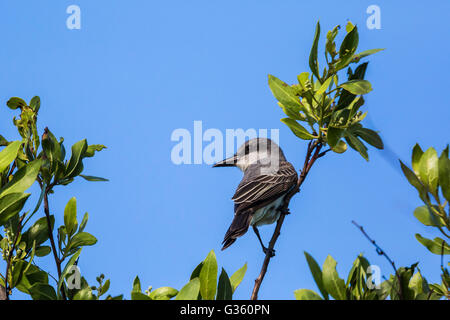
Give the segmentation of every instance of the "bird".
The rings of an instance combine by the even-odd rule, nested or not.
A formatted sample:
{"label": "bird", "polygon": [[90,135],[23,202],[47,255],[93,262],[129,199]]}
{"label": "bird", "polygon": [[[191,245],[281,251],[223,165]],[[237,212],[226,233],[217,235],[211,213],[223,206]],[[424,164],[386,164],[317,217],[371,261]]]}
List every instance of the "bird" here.
{"label": "bird", "polygon": [[[284,205],[284,198],[297,184],[298,176],[294,166],[287,161],[281,148],[273,140],[266,138],[254,138],[243,143],[234,155],[214,164],[213,167],[237,167],[244,173],[243,177],[232,198],[234,202],[234,217],[224,237],[222,251],[233,244],[237,238],[243,236],[248,230],[251,225],[266,255],[269,249],[265,247],[258,230],[259,226],[272,224],[277,221],[281,213],[289,213],[288,209],[282,212]],[[274,249],[270,251],[270,256],[275,255]]]}

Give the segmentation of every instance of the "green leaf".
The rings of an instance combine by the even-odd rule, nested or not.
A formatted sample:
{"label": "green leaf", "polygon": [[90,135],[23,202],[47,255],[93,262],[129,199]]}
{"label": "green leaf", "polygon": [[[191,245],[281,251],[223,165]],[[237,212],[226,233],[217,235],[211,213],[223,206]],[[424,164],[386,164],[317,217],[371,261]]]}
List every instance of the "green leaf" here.
{"label": "green leaf", "polygon": [[284,118],[280,120],[282,122],[288,126],[295,135],[301,139],[306,140],[311,140],[315,138],[315,136],[311,134],[302,126],[296,121],[289,118]]}
{"label": "green leaf", "polygon": [[325,289],[334,299],[339,300],[346,300],[346,292],[345,281],[339,277],[336,268],[337,262],[329,255],[328,255],[323,265],[322,270],[323,282]]}
{"label": "green leaf", "polygon": [[89,246],[93,245],[97,243],[97,239],[92,235],[86,232],[81,232],[74,235],[65,251],[68,252],[72,249],[75,248],[83,246]]}
{"label": "green leaf", "polygon": [[320,24],[321,23],[317,22],[315,32],[313,43],[310,54],[309,59],[309,65],[312,72],[316,77],[318,79],[320,79],[319,72],[319,68],[318,61],[317,56],[318,58],[318,44],[320,36]]}
{"label": "green leaf", "polygon": [[136,276],[133,282],[132,292],[142,292],[140,280],[138,276]]}
{"label": "green leaf", "polygon": [[316,92],[315,94],[317,95],[321,95],[322,94],[327,90],[330,85],[331,82],[333,78],[331,77],[328,78],[328,79],[324,81],[324,82]]}
{"label": "green leaf", "polygon": [[195,278],[191,280],[180,290],[175,298],[175,300],[197,300],[200,289],[200,282],[199,278]]}
{"label": "green leaf", "polygon": [[79,227],[79,232],[83,232],[84,229],[87,223],[89,216],[90,215],[86,212],[84,215]]}
{"label": "green leaf", "polygon": [[419,206],[421,207],[417,207],[414,211],[414,216],[422,223],[427,226],[444,226],[444,223],[441,218],[436,216],[429,208],[428,206]]}
{"label": "green leaf", "polygon": [[217,295],[216,300],[232,300],[233,289],[229,278],[225,270],[222,267],[221,275],[220,273],[217,291]]}
{"label": "green leaf", "polygon": [[357,48],[359,41],[359,37],[356,25],[350,32],[348,32],[341,44],[339,51],[339,59],[335,66],[336,71],[346,67],[350,63],[353,58],[353,55]]}
{"label": "green leaf", "polygon": [[291,107],[298,111],[302,108],[298,97],[296,96],[295,91],[292,87],[285,83],[283,81],[272,75],[268,75],[268,79],[269,86],[275,98],[282,104],[287,107]]}
{"label": "green leaf", "polygon": [[102,285],[101,290],[99,293],[99,297],[103,295],[109,290],[110,286],[110,280],[108,280],[110,279],[106,280],[104,284]]}
{"label": "green leaf", "polygon": [[360,59],[376,53],[382,51],[386,49],[382,48],[380,49],[372,49],[363,51],[355,55],[356,60],[357,59]]}
{"label": "green leaf", "polygon": [[51,252],[51,247],[49,246],[41,246],[37,248],[36,247],[35,255],[39,257],[43,257],[47,255]]}
{"label": "green leaf", "polygon": [[178,290],[175,289],[170,287],[162,287],[155,290],[150,293],[150,298],[153,300],[169,300],[178,294]]}
{"label": "green leaf", "polygon": [[38,112],[40,108],[40,98],[39,96],[35,96],[31,99],[30,104],[30,108],[34,110],[32,111]]}
{"label": "green leaf", "polygon": [[423,154],[423,152],[421,148],[418,144],[416,144],[413,149],[412,158],[412,168],[414,172],[418,177],[419,175],[419,166],[420,160]]}
{"label": "green leaf", "polygon": [[19,193],[23,192],[29,188],[35,181],[42,163],[42,160],[34,160],[21,168],[15,173],[13,177],[0,191],[0,196],[4,196],[11,193]]}
{"label": "green leaf", "polygon": [[353,94],[359,95],[360,94],[365,94],[371,91],[372,91],[372,87],[369,81],[365,80],[351,80],[341,84],[342,85],[338,86],[344,89]]}
{"label": "green leaf", "polygon": [[86,150],[83,156],[84,157],[93,157],[95,153],[107,148],[106,146],[100,144],[97,144],[93,145],[89,145]]}
{"label": "green leaf", "polygon": [[[23,235],[23,238],[27,243],[28,248],[33,242],[34,241],[36,241],[36,247],[37,247],[46,241],[47,241],[49,232],[48,231],[48,226],[47,219],[46,217],[42,217],[35,222]],[[51,215],[50,218],[50,222],[52,230],[53,230],[55,219],[53,215]]]}
{"label": "green leaf", "polygon": [[57,296],[54,288],[51,286],[47,284],[40,283],[36,283],[29,289],[31,297],[35,300],[56,300]]}
{"label": "green leaf", "polygon": [[0,226],[3,226],[10,218],[19,213],[22,209],[24,205],[30,194],[20,193],[10,193],[0,198]]}
{"label": "green leaf", "polygon": [[60,294],[60,289],[67,275],[72,271],[71,268],[73,266],[80,255],[82,250],[82,248],[80,248],[69,260],[63,270],[61,274],[61,276],[58,282],[57,290],[58,294],[58,297]]}
{"label": "green leaf", "polygon": [[[415,297],[417,299],[419,298],[421,294],[425,293],[427,296],[429,292],[429,287],[427,282],[425,278],[423,278],[420,272],[416,272],[410,280],[408,287],[414,291]],[[425,300],[429,300],[426,297]]]}
{"label": "green leaf", "polygon": [[367,151],[367,147],[356,137],[350,133],[347,133],[345,139],[347,143],[348,143],[350,147],[359,152],[362,157],[367,161],[369,161],[369,159]]}
{"label": "green leaf", "polygon": [[448,145],[447,147],[441,155],[439,159],[439,164],[438,162],[439,170],[439,184],[441,187],[443,196],[444,196],[446,200],[450,202],[450,160],[448,157]]}
{"label": "green leaf", "polygon": [[22,143],[21,141],[14,141],[9,144],[1,151],[0,152],[0,172],[3,172],[10,164],[16,157],[19,149]]}
{"label": "green leaf", "polygon": [[22,99],[18,97],[12,97],[7,101],[7,105],[9,108],[15,110],[13,109],[21,108],[27,106],[26,102]]}
{"label": "green leaf", "polygon": [[300,290],[295,290],[294,293],[296,300],[323,300],[317,293],[312,290],[306,289],[298,289]]}
{"label": "green leaf", "polygon": [[282,104],[279,101],[278,104],[285,114],[290,118],[296,120],[306,120],[306,117],[303,115],[298,111],[291,107],[287,107]]}
{"label": "green leaf", "polygon": [[327,134],[327,139],[328,145],[332,148],[336,146],[341,138],[343,134],[343,130],[341,129],[330,126],[328,129]]}
{"label": "green leaf", "polygon": [[109,181],[109,180],[104,178],[93,176],[89,176],[80,174],[79,176],[83,178],[88,181],[94,182],[103,181]]}
{"label": "green leaf", "polygon": [[211,250],[203,262],[203,266],[200,272],[199,278],[200,282],[200,292],[204,300],[214,300],[216,292],[217,278],[217,274],[218,268],[215,254],[213,250]]}
{"label": "green leaf", "polygon": [[230,278],[231,285],[233,290],[233,293],[242,281],[244,277],[247,270],[247,263],[245,263],[242,267],[235,272],[233,274]]}
{"label": "green leaf", "polygon": [[427,202],[427,198],[428,198],[426,190],[422,183],[411,169],[409,169],[400,159],[400,162],[401,168],[405,176],[411,185],[415,187],[418,191],[421,198],[424,202]]}
{"label": "green leaf", "polygon": [[364,128],[360,128],[354,131],[356,135],[360,137],[365,141],[371,145],[379,149],[383,149],[384,147],[383,143],[378,133],[370,129]]}
{"label": "green leaf", "polygon": [[420,179],[423,183],[432,193],[436,193],[437,189],[438,181],[439,170],[438,163],[438,158],[437,153],[435,149],[432,147],[425,151],[420,160],[419,165],[419,175]]}
{"label": "green leaf", "polygon": [[64,212],[64,226],[65,224],[67,234],[68,234],[70,238],[72,235],[76,230],[76,228],[78,224],[76,217],[77,206],[76,205],[76,198],[72,197],[68,202],[66,205]]}
{"label": "green leaf", "polygon": [[440,255],[443,253],[445,255],[450,254],[450,246],[442,239],[438,237],[434,238],[433,240],[422,237],[420,234],[416,234],[415,236],[418,241],[423,245],[431,252],[435,254]]}
{"label": "green leaf", "polygon": [[82,172],[83,168],[83,166],[82,159],[87,149],[87,141],[88,140],[84,139],[80,141],[79,141],[72,146],[72,152],[71,157],[67,165],[65,178],[70,178],[74,177],[78,175]]}
{"label": "green leaf", "polygon": [[343,153],[347,150],[347,145],[344,141],[340,140],[337,145],[332,148],[331,148],[333,152],[340,154]]}
{"label": "green leaf", "polygon": [[[304,254],[306,258],[309,267],[317,286],[319,289],[323,297],[327,300],[328,300],[328,293],[325,289],[323,281],[322,271],[321,271],[320,267],[316,261],[308,252],[304,251]],[[299,300],[303,300],[301,299],[296,299]]]}

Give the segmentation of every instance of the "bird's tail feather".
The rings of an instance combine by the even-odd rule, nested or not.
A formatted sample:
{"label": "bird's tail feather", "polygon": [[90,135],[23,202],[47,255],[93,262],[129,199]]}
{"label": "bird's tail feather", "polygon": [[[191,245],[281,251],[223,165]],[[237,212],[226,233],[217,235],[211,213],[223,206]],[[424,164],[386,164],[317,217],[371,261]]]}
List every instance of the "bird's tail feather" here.
{"label": "bird's tail feather", "polygon": [[249,213],[242,213],[235,215],[233,220],[230,226],[225,235],[224,239],[222,243],[223,245],[222,250],[224,250],[234,243],[238,237],[244,235],[247,231],[249,227],[252,217],[253,216]]}

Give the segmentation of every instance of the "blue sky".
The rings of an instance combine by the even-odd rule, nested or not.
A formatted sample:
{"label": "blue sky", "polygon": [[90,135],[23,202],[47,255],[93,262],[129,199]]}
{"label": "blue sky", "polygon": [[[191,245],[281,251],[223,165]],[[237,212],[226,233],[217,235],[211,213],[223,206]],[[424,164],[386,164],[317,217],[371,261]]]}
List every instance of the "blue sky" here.
{"label": "blue sky", "polygon": [[[367,75],[375,90],[366,96],[367,126],[379,130],[386,144],[393,152],[369,150],[370,162],[366,162],[353,150],[342,155],[330,154],[316,164],[301,191],[291,202],[291,215],[287,217],[265,280],[259,295],[261,299],[292,299],[294,290],[300,288],[316,289],[303,255],[305,249],[321,264],[329,253],[338,261],[338,272],[346,276],[355,257],[361,252],[386,275],[392,272],[389,265],[351,223],[352,218],[363,225],[399,266],[421,261],[419,266],[430,282],[439,282],[440,258],[428,252],[414,237],[415,232],[431,238],[436,235],[414,219],[412,212],[421,203],[413,189],[399,173],[397,157],[409,162],[411,149],[417,141],[425,148],[433,146],[440,152],[448,142],[450,111],[448,104],[449,36],[448,15],[450,3],[445,1],[410,2],[404,1],[214,1],[3,1],[0,5],[0,25],[2,44],[0,51],[0,103],[1,133],[10,140],[16,137],[9,120],[15,113],[4,106],[9,97],[18,96],[28,100],[35,95],[41,96],[40,131],[47,125],[56,136],[65,136],[66,147],[85,137],[89,142],[105,144],[108,148],[86,162],[85,173],[109,178],[108,183],[90,183],[79,179],[68,188],[58,187],[49,202],[58,224],[62,223],[64,204],[74,195],[78,201],[79,218],[86,210],[91,214],[87,229],[99,239],[98,245],[84,249],[79,263],[83,275],[93,284],[100,272],[112,279],[110,293],[129,295],[134,276],[139,275],[144,287],[172,286],[178,289],[187,282],[191,271],[214,248],[219,262],[230,274],[247,262],[249,271],[234,298],[248,299],[264,258],[255,236],[251,231],[222,253],[220,244],[233,216],[232,196],[242,174],[235,168],[212,168],[208,165],[174,165],[169,157],[175,144],[169,138],[177,127],[193,131],[194,120],[202,120],[203,129],[279,128],[281,145],[289,161],[300,169],[306,144],[295,137],[279,120],[283,115],[267,86],[267,74],[273,74],[287,82],[295,83],[297,74],[308,70],[308,58],[316,21],[320,19],[323,31],[350,20],[359,26],[360,50],[383,48],[387,50],[371,57]],[[73,3],[81,7],[81,30],[66,29],[66,8]],[[381,30],[368,30],[366,9],[371,3],[381,7]],[[268,242],[274,226],[261,227],[262,237]],[[49,256],[40,260],[54,272],[54,263]]]}

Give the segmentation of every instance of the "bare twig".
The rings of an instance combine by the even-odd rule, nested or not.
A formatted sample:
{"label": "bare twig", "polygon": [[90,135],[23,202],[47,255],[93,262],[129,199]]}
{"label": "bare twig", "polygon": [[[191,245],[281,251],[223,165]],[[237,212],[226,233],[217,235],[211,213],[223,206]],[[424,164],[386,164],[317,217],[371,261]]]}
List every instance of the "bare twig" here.
{"label": "bare twig", "polygon": [[307,151],[302,171],[295,187],[288,193],[284,199],[283,205],[280,211],[281,213],[276,225],[275,229],[269,244],[268,248],[260,273],[258,277],[255,281],[255,283],[251,297],[251,300],[257,300],[260,287],[267,271],[268,266],[272,257],[271,253],[280,234],[280,231],[286,215],[290,201],[293,196],[300,191],[300,188],[312,166],[317,159],[321,157],[320,152],[322,144],[317,141],[311,141],[308,145]]}
{"label": "bare twig", "polygon": [[376,244],[375,240],[374,240],[365,232],[364,228],[352,220],[352,222],[363,234],[374,246],[376,248],[376,252],[380,255],[383,255],[388,261],[391,265],[395,272],[399,285],[399,291],[398,293],[401,300],[403,299],[403,295],[402,284],[400,274],[399,274],[394,262],[386,253],[381,247]]}

